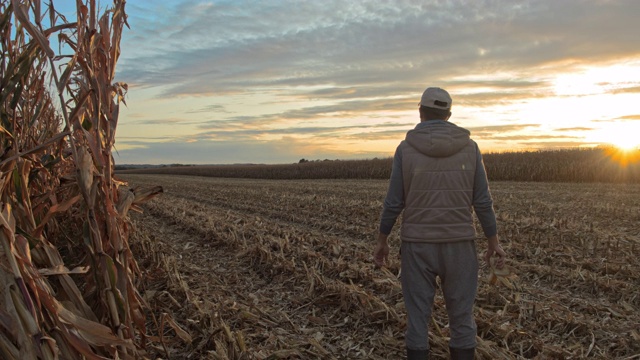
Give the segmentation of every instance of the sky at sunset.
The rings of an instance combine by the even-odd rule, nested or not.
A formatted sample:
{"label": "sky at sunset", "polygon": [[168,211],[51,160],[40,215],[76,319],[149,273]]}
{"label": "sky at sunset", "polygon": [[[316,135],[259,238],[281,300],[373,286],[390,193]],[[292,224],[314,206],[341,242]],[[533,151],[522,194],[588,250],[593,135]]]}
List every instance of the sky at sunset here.
{"label": "sky at sunset", "polygon": [[430,85],[445,88],[453,95],[452,122],[469,130],[483,152],[588,146],[611,143],[634,148],[640,141],[640,0],[432,1],[428,0],[316,1],[195,1],[189,0],[155,1],[127,0],[130,29],[125,29],[116,80],[128,83],[127,107],[121,110],[114,155],[117,164],[162,164],[291,163],[302,159],[344,159],[390,157],[407,132],[419,122],[418,103],[423,90]]}

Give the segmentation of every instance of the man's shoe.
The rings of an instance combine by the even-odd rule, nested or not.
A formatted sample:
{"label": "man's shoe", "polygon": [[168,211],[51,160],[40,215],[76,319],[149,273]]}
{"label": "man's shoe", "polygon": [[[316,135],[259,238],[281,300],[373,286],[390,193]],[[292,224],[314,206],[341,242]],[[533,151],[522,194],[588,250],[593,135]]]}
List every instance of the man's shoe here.
{"label": "man's shoe", "polygon": [[429,358],[429,349],[425,350],[413,350],[408,348],[406,349],[407,353],[407,360],[428,360]]}
{"label": "man's shoe", "polygon": [[461,349],[453,348],[449,347],[451,360],[474,360],[475,356],[475,348],[465,349]]}

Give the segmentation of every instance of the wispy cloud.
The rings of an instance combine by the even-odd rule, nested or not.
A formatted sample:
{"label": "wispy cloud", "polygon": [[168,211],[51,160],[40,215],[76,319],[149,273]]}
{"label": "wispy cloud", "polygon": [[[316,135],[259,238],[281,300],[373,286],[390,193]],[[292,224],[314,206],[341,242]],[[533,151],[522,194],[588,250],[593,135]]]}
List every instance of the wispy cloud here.
{"label": "wispy cloud", "polygon": [[572,132],[575,131],[579,132],[586,131],[591,131],[596,129],[592,127],[572,127],[570,128],[559,128],[554,130],[559,131],[568,131]]}
{"label": "wispy cloud", "polygon": [[517,141],[524,140],[529,141],[534,140],[538,140],[561,139],[583,139],[580,137],[575,136],[557,135],[503,135],[493,137],[497,140],[519,140]]}
{"label": "wispy cloud", "polygon": [[598,123],[605,123],[626,122],[632,122],[640,120],[640,114],[634,115],[636,114],[632,115],[627,115],[606,119],[597,119],[591,120],[591,122]]}
{"label": "wispy cloud", "polygon": [[220,127],[214,130],[199,133],[194,137],[206,140],[215,139],[224,139],[228,140],[239,139],[254,139],[263,136],[280,136],[284,137],[292,135],[297,135],[301,137],[306,137],[323,138],[340,136],[341,139],[350,138],[357,138],[363,134],[367,134],[366,138],[373,138],[372,134],[380,138],[387,138],[402,139],[398,134],[403,135],[416,124],[410,123],[381,123],[383,124],[363,125],[321,126],[300,126],[269,128],[249,128],[249,129],[230,126],[224,128]]}
{"label": "wispy cloud", "polygon": [[577,148],[589,144],[582,141],[539,141],[535,142],[523,142],[519,144],[527,147],[527,149],[550,149],[573,148]]}
{"label": "wispy cloud", "polygon": [[213,113],[211,112],[218,113],[228,113],[230,112],[226,110],[224,106],[220,105],[207,105],[207,106],[200,108],[192,110],[187,111],[187,113]]}
{"label": "wispy cloud", "polygon": [[470,127],[466,128],[474,135],[484,136],[487,135],[492,135],[496,133],[503,133],[507,132],[520,131],[526,129],[533,128],[537,128],[541,126],[538,124],[511,124],[507,125],[494,125],[488,126]]}
{"label": "wispy cloud", "polygon": [[640,114],[636,114],[638,115],[633,115],[623,116],[616,119],[616,120],[629,121],[636,121],[640,120]]}
{"label": "wispy cloud", "polygon": [[133,123],[126,123],[121,126],[136,125],[150,125],[154,126],[159,125],[165,125],[178,126],[182,125],[184,126],[189,125],[193,125],[193,122],[189,120],[176,118],[158,118],[154,119],[146,119],[137,121]]}

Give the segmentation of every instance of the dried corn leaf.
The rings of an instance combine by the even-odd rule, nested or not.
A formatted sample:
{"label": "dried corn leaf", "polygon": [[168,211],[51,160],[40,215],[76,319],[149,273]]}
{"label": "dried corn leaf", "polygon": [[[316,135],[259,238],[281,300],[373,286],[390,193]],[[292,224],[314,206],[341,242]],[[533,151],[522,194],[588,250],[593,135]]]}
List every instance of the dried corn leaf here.
{"label": "dried corn leaf", "polygon": [[40,46],[45,52],[49,58],[53,58],[55,54],[51,48],[50,49],[49,43],[45,36],[32,24],[27,13],[25,9],[26,5],[21,3],[19,0],[12,0],[12,4],[14,8],[15,16],[26,29],[33,38],[37,41]]}
{"label": "dried corn leaf", "polygon": [[62,265],[58,265],[57,267],[44,269],[44,268],[38,270],[39,273],[44,276],[61,275],[66,274],[64,275],[73,274],[86,274],[89,270],[89,266],[77,267],[71,270]]}
{"label": "dried corn leaf", "polygon": [[191,343],[193,340],[190,334],[181,328],[169,314],[163,314],[163,321],[166,321],[171,328],[175,331],[177,336],[187,343]]}
{"label": "dried corn leaf", "polygon": [[115,336],[110,328],[101,324],[88,320],[77,315],[65,308],[61,303],[54,299],[50,299],[48,305],[54,307],[62,322],[68,325],[73,325],[75,331],[77,331],[78,335],[88,342],[90,344],[98,346],[122,346],[127,348],[134,349],[133,343],[131,341],[121,339]]}

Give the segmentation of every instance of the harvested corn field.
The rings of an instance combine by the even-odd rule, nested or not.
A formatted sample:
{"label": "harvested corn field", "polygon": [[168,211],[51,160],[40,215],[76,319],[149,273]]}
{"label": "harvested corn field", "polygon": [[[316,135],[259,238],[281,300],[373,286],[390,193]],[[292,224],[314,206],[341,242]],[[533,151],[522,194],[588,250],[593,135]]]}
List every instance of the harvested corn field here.
{"label": "harvested corn field", "polygon": [[[170,358],[242,359],[399,359],[403,357],[404,308],[399,280],[398,237],[397,226],[392,234],[390,264],[387,269],[374,269],[371,257],[387,180],[252,180],[160,175],[125,175],[133,186],[163,186],[164,194],[145,204],[143,214],[135,217],[140,265],[146,280],[141,292],[154,311],[161,330],[151,351]],[[640,185],[569,184],[493,182],[492,187],[501,238],[513,274],[490,284],[488,268],[482,270],[475,311],[478,328],[477,359],[535,358],[540,359],[592,358],[597,359],[640,359],[640,261],[636,255],[640,244]],[[448,326],[441,292],[436,299],[431,331],[432,359],[447,357]],[[484,251],[485,243],[478,241],[478,253]]]}

